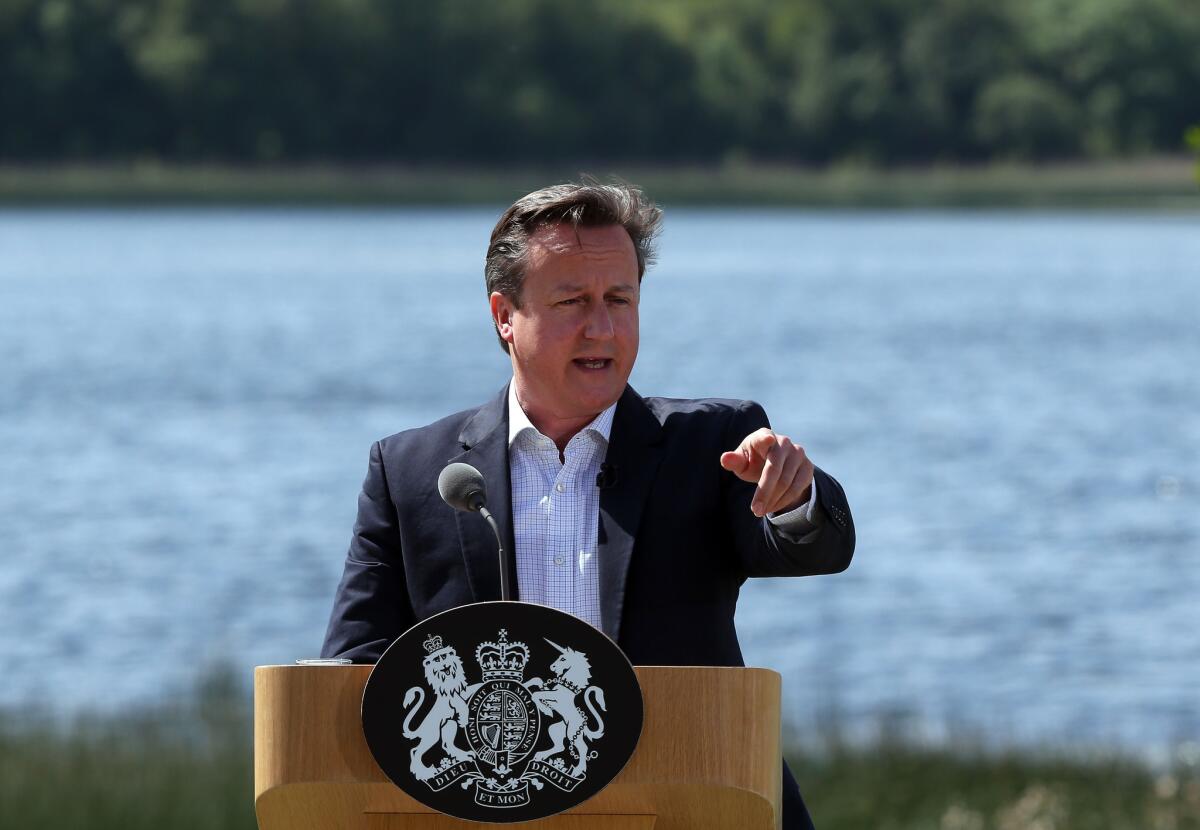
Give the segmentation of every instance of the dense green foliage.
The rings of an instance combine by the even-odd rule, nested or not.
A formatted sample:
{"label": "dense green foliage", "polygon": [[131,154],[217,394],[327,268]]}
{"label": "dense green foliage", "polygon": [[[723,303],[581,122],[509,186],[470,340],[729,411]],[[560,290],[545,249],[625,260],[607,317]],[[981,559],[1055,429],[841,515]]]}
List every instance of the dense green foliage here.
{"label": "dense green foliage", "polygon": [[745,160],[813,164],[844,160],[883,163],[1096,157],[1181,151],[1185,129],[1200,120],[1200,2],[1196,0],[1017,0],[1005,4],[964,0],[719,0],[596,0],[584,4],[553,0],[460,0],[438,3],[391,0],[0,0],[0,162],[127,160],[259,162],[328,160],[479,165],[560,161],[706,163]]}
{"label": "dense green foliage", "polygon": [[[69,725],[0,710],[0,827],[30,830],[150,830],[251,830],[255,827],[249,697],[230,673],[217,673],[206,680],[195,697],[176,706],[152,707],[142,712],[82,718]],[[1039,753],[998,754],[968,749],[923,748],[895,738],[883,739],[870,748],[849,746],[829,735],[819,750],[792,752],[789,757],[819,827],[823,830],[1085,830],[1200,830],[1200,769],[1192,765],[1155,773],[1132,761],[1057,757]]]}

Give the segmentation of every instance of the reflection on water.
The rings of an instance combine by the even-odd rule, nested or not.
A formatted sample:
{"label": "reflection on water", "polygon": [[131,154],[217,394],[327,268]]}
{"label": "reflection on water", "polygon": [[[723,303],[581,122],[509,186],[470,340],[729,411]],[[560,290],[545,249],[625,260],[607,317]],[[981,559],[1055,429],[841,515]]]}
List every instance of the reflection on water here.
{"label": "reflection on water", "polygon": [[[847,487],[860,531],[856,564],[839,577],[749,583],[738,616],[748,661],[783,672],[788,720],[801,732],[830,711],[853,729],[899,712],[925,731],[968,730],[1000,740],[1108,743],[1150,750],[1200,734],[1200,417],[1200,229],[1196,217],[1035,214],[842,214],[669,210],[661,258],[644,283],[642,356],[632,382],[646,395],[753,397]],[[504,383],[508,369],[488,324],[480,268],[494,211],[176,211],[0,212],[0,659],[6,668],[0,704],[46,697],[63,709],[146,700],[186,686],[198,669],[226,659],[243,668],[317,653],[372,439],[483,401]]]}

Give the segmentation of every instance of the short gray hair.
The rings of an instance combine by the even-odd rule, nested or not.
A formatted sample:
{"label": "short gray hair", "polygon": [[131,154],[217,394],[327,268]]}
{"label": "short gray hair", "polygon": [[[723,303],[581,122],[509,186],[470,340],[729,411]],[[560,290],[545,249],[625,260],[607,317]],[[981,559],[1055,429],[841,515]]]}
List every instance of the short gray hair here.
{"label": "short gray hair", "polygon": [[[555,185],[535,191],[519,199],[504,212],[492,232],[485,262],[485,281],[488,295],[499,291],[519,308],[529,239],[539,227],[564,223],[576,228],[615,225],[623,227],[633,243],[637,259],[639,283],[655,256],[654,241],[661,227],[662,211],[637,187],[620,181],[604,184],[585,176],[582,181]],[[508,353],[508,344],[501,339],[501,347]]]}

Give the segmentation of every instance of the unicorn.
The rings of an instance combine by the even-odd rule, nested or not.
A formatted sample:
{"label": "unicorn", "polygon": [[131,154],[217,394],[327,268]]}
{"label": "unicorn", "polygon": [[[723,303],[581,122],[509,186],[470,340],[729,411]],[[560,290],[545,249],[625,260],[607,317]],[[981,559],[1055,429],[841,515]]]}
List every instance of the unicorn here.
{"label": "unicorn", "polygon": [[[558,719],[547,728],[552,742],[551,748],[535,753],[534,760],[543,761],[567,751],[575,762],[570,771],[571,777],[580,778],[586,773],[587,759],[596,757],[594,752],[589,753],[587,742],[601,738],[604,733],[604,724],[600,713],[606,711],[603,690],[595,686],[589,686],[591,666],[585,653],[545,640],[561,654],[549,667],[555,676],[547,685],[539,678],[534,678],[526,683],[539,710],[544,714]],[[589,727],[587,715],[575,700],[582,694],[584,702],[597,726],[594,730]]]}

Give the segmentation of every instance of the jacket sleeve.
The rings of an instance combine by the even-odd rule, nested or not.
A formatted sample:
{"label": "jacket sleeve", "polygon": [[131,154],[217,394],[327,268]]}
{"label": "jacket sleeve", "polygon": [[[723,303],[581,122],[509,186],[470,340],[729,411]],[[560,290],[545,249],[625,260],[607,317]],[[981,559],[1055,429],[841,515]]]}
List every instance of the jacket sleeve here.
{"label": "jacket sleeve", "polygon": [[380,445],[377,441],[371,449],[368,471],[358,501],[358,512],[341,581],[338,587],[321,654],[325,657],[349,657],[355,662],[375,662],[391,642],[414,623],[404,570],[397,513],[389,491]]}
{"label": "jacket sleeve", "polygon": [[[855,529],[845,493],[838,482],[819,468],[814,468],[814,476],[817,486],[817,508],[822,514],[818,532],[805,537],[803,542],[791,540],[766,518],[756,518],[750,510],[750,504],[756,485],[725,471],[723,480],[726,515],[733,532],[735,548],[745,576],[799,576],[842,572],[849,566],[855,546]],[[759,404],[746,400],[731,413],[721,449],[733,451],[748,434],[770,425],[765,412]]]}

